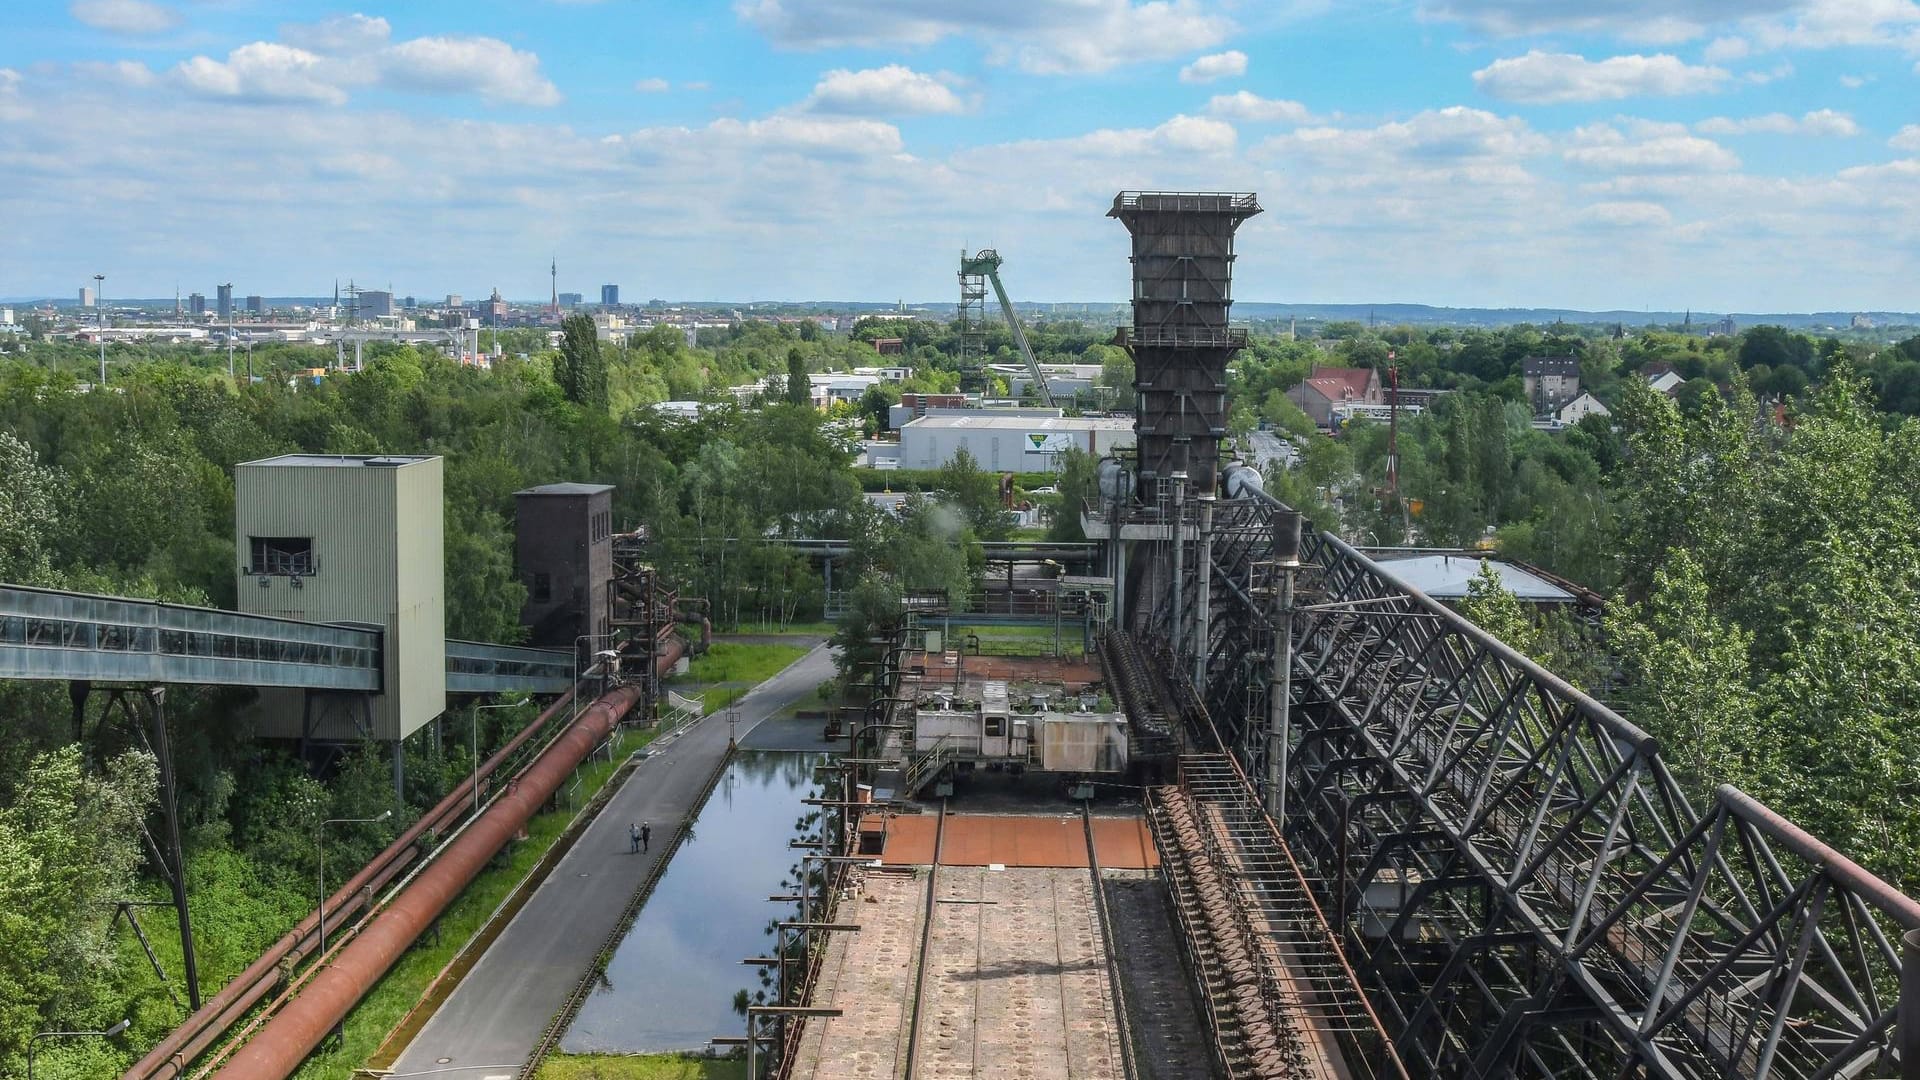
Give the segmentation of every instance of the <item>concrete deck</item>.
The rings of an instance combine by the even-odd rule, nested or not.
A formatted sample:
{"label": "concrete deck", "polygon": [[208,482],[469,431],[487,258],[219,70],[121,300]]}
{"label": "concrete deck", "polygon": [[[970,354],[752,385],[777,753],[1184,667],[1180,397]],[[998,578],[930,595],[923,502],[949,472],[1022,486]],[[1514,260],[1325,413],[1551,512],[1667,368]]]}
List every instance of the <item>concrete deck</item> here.
{"label": "concrete deck", "polygon": [[[927,962],[917,1076],[948,1079],[992,1076],[998,1080],[1118,1080],[1123,1074],[1107,966],[1108,951],[1094,906],[1094,883],[1087,869],[941,866]],[[834,934],[813,1002],[845,1009],[844,1016],[809,1022],[791,1075],[808,1080],[877,1080],[904,1073],[915,959],[925,906],[927,878],[868,872],[859,895],[843,901],[839,916],[864,927],[857,933]]]}

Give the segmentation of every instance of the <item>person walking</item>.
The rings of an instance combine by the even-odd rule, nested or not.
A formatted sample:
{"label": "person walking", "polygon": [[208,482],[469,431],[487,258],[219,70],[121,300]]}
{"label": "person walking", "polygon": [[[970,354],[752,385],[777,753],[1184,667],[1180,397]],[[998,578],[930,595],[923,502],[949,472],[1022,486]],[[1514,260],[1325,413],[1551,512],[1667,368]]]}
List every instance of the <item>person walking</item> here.
{"label": "person walking", "polygon": [[642,823],[639,835],[640,837],[641,849],[644,852],[650,849],[650,823]]}
{"label": "person walking", "polygon": [[637,853],[641,852],[642,836],[642,828],[636,823],[629,824],[630,853]]}

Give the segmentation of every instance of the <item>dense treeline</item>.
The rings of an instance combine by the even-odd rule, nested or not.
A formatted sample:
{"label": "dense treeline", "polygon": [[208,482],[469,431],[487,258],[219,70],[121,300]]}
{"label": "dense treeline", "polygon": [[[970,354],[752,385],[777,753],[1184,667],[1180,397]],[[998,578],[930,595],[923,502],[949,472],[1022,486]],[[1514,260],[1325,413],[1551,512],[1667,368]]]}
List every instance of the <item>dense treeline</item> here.
{"label": "dense treeline", "polygon": [[[317,379],[290,377],[315,358],[286,350],[254,362],[274,375],[235,389],[224,377],[224,357],[157,355],[116,366],[105,389],[84,387],[86,364],[30,361],[0,365],[0,580],[231,607],[234,599],[233,464],[279,453],[430,453],[444,456],[448,634],[477,640],[516,641],[525,592],[513,566],[513,491],[553,480],[613,483],[616,528],[648,527],[663,574],[710,602],[720,624],[817,618],[823,603],[820,572],[769,538],[808,536],[856,540],[843,582],[864,574],[902,588],[969,591],[980,572],[975,533],[1005,535],[994,478],[963,464],[933,478],[952,498],[915,498],[897,518],[870,509],[852,473],[848,427],[779,393],[745,408],[717,389],[783,369],[794,350],[811,367],[852,346],[751,326],[712,347],[690,348],[676,331],[618,348],[577,336],[557,353],[476,370],[406,348],[369,350],[364,372]],[[40,1076],[103,1076],[132,1048],[150,1044],[183,1014],[115,914],[115,900],[162,897],[158,883],[140,876],[139,824],[153,803],[152,762],[133,731],[94,724],[74,746],[65,686],[52,683],[0,683],[0,1071],[19,1072],[28,1035],[53,1027],[106,1027],[125,1014],[135,1022],[122,1050],[98,1041],[43,1054]],[[464,774],[471,753],[466,722],[447,724],[444,741],[410,740],[405,798],[395,803],[387,764],[373,747],[349,753],[313,774],[282,747],[256,742],[235,718],[247,692],[176,688],[170,698],[203,985],[215,989],[313,906],[317,821],[399,811],[382,824],[335,827],[326,836],[329,882],[335,885]],[[685,392],[714,403],[695,421],[620,402]],[[528,717],[504,710],[481,713],[480,751],[487,752]],[[148,927],[178,989],[178,947]]]}

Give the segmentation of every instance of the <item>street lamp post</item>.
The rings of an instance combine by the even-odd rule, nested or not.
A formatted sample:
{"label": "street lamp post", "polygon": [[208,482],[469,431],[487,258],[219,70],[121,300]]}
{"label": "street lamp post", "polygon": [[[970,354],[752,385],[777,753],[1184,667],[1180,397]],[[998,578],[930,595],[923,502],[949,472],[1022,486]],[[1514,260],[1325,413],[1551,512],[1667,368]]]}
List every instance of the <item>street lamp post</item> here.
{"label": "street lamp post", "polygon": [[393,812],[388,810],[377,816],[365,818],[347,818],[322,820],[315,828],[315,836],[318,859],[318,931],[319,939],[315,957],[324,955],[326,926],[325,919],[325,905],[326,899],[324,869],[324,827],[333,824],[362,823],[371,823],[385,820],[391,817]]}
{"label": "street lamp post", "polygon": [[105,356],[105,333],[106,325],[104,295],[104,274],[97,274],[93,276],[96,283],[95,299],[99,328],[99,362],[98,381],[100,385],[104,386],[106,379]]}
{"label": "street lamp post", "polygon": [[474,816],[478,817],[481,811],[480,780],[478,775],[479,761],[479,750],[477,720],[478,711],[489,709],[516,708],[523,702],[487,704],[475,706],[471,714],[472,726],[472,753],[473,767],[471,777],[474,800]]}
{"label": "street lamp post", "polygon": [[33,1080],[34,1058],[37,1042],[42,1039],[60,1037],[72,1038],[77,1037],[104,1037],[109,1038],[121,1035],[130,1025],[130,1021],[124,1018],[105,1030],[71,1031],[49,1031],[37,1033],[31,1036],[28,1045],[27,1080]]}

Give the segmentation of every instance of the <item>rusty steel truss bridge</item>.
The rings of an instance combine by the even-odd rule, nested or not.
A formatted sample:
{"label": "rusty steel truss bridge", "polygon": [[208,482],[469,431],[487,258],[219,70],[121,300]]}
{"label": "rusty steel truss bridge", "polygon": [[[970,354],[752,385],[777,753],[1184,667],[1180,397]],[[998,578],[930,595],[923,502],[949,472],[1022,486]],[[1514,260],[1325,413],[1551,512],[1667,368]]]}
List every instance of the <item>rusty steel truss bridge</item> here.
{"label": "rusty steel truss bridge", "polygon": [[[1232,882],[1240,913],[1227,923],[1182,928],[1196,980],[1225,969],[1214,951],[1226,933],[1232,957],[1254,956],[1259,976],[1224,985],[1211,1020],[1221,1041],[1237,1039],[1235,994],[1263,1026],[1286,1020],[1300,1039],[1344,1046],[1349,1075],[1544,1079],[1920,1077],[1920,986],[1920,908],[1920,904],[1736,788],[1692,791],[1669,769],[1654,738],[1600,702],[1400,580],[1335,535],[1301,529],[1301,517],[1262,491],[1258,472],[1219,453],[1219,374],[1238,341],[1226,328],[1233,225],[1259,211],[1252,195],[1122,193],[1113,210],[1135,234],[1135,323],[1129,342],[1137,358],[1141,447],[1134,481],[1089,508],[1089,536],[1108,540],[1126,629],[1102,647],[1128,710],[1178,731],[1178,774],[1154,799],[1170,811],[1155,835],[1174,865]],[[1272,1073],[1247,1053],[1226,1064],[1230,1075],[1323,1075],[1303,1065]]]}

